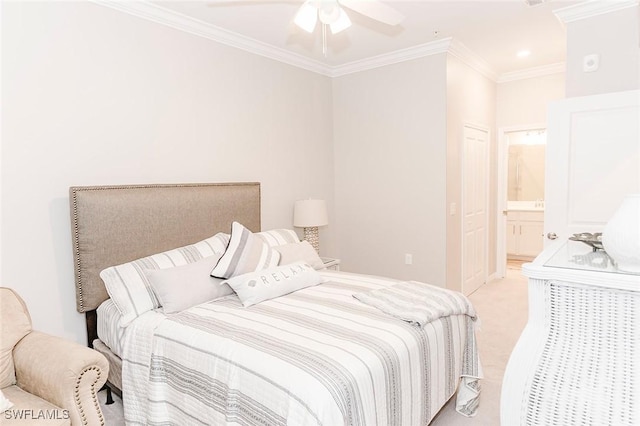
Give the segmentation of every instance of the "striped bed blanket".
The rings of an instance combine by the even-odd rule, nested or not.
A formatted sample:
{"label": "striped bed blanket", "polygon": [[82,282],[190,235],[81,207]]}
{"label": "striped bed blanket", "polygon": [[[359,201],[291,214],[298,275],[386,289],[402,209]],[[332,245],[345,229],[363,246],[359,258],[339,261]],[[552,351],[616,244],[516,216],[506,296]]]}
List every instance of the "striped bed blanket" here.
{"label": "striped bed blanket", "polygon": [[128,328],[123,347],[123,385],[126,423],[133,425],[193,425],[216,424],[261,425],[351,425],[427,425],[458,388],[460,412],[473,415],[478,399],[477,378],[481,375],[474,331],[472,307],[465,312],[435,317],[421,328],[394,318],[355,299],[353,295],[383,289],[400,283],[396,280],[339,272],[321,272],[328,282],[246,308],[233,296],[204,304],[170,316],[153,313],[143,315]]}
{"label": "striped bed blanket", "polygon": [[385,313],[419,327],[444,316],[465,314],[474,320],[478,319],[474,310],[468,299],[462,294],[438,287],[414,281],[400,283],[381,289],[371,290],[367,292],[354,294],[355,298],[363,303],[374,307]]}

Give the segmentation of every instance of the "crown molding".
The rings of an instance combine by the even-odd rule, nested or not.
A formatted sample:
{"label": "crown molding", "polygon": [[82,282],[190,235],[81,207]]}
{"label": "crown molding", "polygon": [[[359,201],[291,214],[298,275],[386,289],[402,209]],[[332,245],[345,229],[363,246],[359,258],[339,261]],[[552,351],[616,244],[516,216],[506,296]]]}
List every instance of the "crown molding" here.
{"label": "crown molding", "polygon": [[336,77],[381,67],[406,61],[419,58],[447,52],[450,47],[452,38],[444,39],[394,51],[389,53],[375,56],[337,66],[331,67],[331,76]]}
{"label": "crown molding", "polygon": [[449,53],[493,81],[497,81],[497,75],[484,60],[460,42],[452,38],[446,38],[439,40],[336,66],[331,66],[304,56],[224,29],[211,24],[149,2],[145,0],[128,1],[124,0],[88,0],[94,3],[154,22],[215,41],[220,43],[329,77],[336,77],[442,53]]}
{"label": "crown molding", "polygon": [[640,0],[590,0],[585,2],[570,6],[554,10],[553,12],[560,21],[565,24],[587,18],[607,13],[624,9],[631,7],[638,6]]}
{"label": "crown molding", "polygon": [[141,0],[129,1],[107,0],[88,0],[96,4],[107,7],[202,37],[233,47],[310,71],[327,76],[331,76],[333,68],[320,62],[292,52],[259,41],[224,29],[211,24],[154,4]]}
{"label": "crown molding", "polygon": [[448,52],[481,74],[493,81],[497,81],[498,76],[492,69],[487,62],[474,52],[470,50],[467,46],[457,40],[453,39]]}
{"label": "crown molding", "polygon": [[497,83],[501,83],[538,77],[566,72],[566,64],[563,62],[552,64],[529,68],[522,70],[501,74],[496,81]]}

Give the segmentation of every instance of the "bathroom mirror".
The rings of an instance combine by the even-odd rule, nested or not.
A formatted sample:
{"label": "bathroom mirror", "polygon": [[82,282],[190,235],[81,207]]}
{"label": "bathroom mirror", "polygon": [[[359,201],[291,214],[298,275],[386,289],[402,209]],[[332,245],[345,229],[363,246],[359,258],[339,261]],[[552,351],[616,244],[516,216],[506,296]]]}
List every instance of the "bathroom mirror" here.
{"label": "bathroom mirror", "polygon": [[508,201],[544,201],[545,168],[546,129],[531,130],[511,132],[506,133],[508,144]]}

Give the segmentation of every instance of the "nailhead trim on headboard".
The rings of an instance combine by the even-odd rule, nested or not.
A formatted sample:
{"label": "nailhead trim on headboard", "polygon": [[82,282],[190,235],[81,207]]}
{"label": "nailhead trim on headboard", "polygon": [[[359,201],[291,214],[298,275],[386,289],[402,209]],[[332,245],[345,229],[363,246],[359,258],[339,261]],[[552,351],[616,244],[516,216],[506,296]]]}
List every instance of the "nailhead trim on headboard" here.
{"label": "nailhead trim on headboard", "polygon": [[[259,227],[260,207],[260,184],[256,182],[244,182],[236,183],[231,182],[227,183],[197,183],[175,184],[158,184],[124,185],[86,186],[77,186],[69,188],[72,228],[72,237],[74,261],[75,265],[74,270],[76,285],[76,291],[77,311],[83,313],[97,308],[97,306],[88,306],[84,291],[84,287],[89,284],[83,282],[83,262],[82,255],[80,251],[80,237],[78,203],[77,197],[79,192],[84,191],[128,190],[134,189],[139,190],[151,189],[192,188],[219,187],[234,187],[244,188],[253,186],[257,188],[257,193],[258,207],[256,212],[258,225]],[[95,303],[91,300],[88,304],[92,305]]]}

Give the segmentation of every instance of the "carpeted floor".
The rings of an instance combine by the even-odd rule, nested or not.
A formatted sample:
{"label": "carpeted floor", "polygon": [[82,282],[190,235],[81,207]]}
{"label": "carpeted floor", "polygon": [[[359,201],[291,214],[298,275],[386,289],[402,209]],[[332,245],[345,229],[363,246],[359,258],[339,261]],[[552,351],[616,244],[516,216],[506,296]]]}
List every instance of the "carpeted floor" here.
{"label": "carpeted floor", "polygon": [[[508,262],[506,278],[488,283],[469,296],[481,321],[481,327],[477,334],[480,353],[485,377],[481,382],[482,389],[480,405],[476,417],[466,418],[455,411],[454,398],[446,405],[432,422],[430,426],[500,426],[499,415],[501,383],[507,361],[516,342],[526,323],[528,310],[526,280],[521,274],[519,262]],[[122,401],[114,395],[115,404],[104,406],[106,394],[102,391],[99,395],[107,426],[115,426],[124,425],[122,406]]]}

